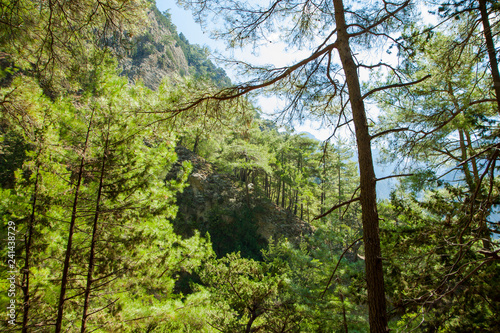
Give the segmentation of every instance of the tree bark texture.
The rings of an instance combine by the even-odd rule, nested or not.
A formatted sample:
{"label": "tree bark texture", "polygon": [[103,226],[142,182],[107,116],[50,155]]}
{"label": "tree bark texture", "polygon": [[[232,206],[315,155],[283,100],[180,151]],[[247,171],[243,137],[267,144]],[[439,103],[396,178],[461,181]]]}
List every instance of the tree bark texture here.
{"label": "tree bark texture", "polygon": [[346,79],[352,112],[358,151],[358,159],[360,174],[360,201],[362,210],[363,237],[365,249],[365,258],[369,311],[370,333],[388,332],[388,326],[381,254],[379,231],[379,221],[376,198],[376,180],[371,149],[371,142],[364,104],[362,97],[357,68],[352,55],[349,43],[349,36],[344,14],[344,6],[342,0],[334,0],[335,17],[337,29],[337,47]]}
{"label": "tree bark texture", "polygon": [[498,62],[496,56],[496,52],[492,36],[491,27],[489,21],[489,17],[487,11],[486,0],[479,0],[479,5],[482,23],[484,31],[484,35],[488,53],[493,81],[493,87],[495,91],[496,99],[497,101],[498,111],[500,114],[500,75],[498,67]]}

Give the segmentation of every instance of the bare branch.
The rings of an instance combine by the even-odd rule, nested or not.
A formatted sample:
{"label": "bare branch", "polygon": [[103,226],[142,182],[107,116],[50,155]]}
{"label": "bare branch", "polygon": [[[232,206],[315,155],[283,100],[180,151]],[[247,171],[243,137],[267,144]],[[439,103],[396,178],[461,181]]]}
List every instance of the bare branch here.
{"label": "bare branch", "polygon": [[289,67],[282,68],[281,73],[275,77],[258,84],[244,84],[237,86],[223,89],[213,94],[205,94],[194,101],[180,108],[161,111],[138,111],[138,113],[170,113],[172,118],[173,117],[185,111],[195,108],[204,102],[213,101],[220,102],[235,99],[256,90],[270,86],[290,76],[293,72],[307,64],[332,51],[337,45],[336,43],[332,43],[321,50],[312,54],[311,56]]}
{"label": "bare branch", "polygon": [[380,132],[373,135],[371,135],[371,139],[377,138],[377,137],[385,135],[390,133],[394,133],[399,132],[411,130],[407,127],[403,128],[401,128],[391,129]]}
{"label": "bare branch", "polygon": [[325,294],[332,281],[336,271],[342,259],[349,249],[353,246],[358,242],[364,238],[362,237],[357,239],[354,242],[346,248],[341,255],[332,273],[326,286],[324,291],[321,293],[319,298],[322,299]]}
{"label": "bare branch", "polygon": [[426,76],[418,80],[410,82],[405,83],[395,84],[384,86],[373,89],[362,96],[362,98],[363,100],[373,93],[383,90],[400,87],[404,87],[416,84],[421,82],[431,77],[431,75],[426,75]]}
{"label": "bare branch", "polygon": [[380,181],[392,178],[403,177],[413,176],[415,174],[411,173],[413,174],[404,174],[392,175],[380,178],[377,178],[376,181]]}
{"label": "bare branch", "polygon": [[89,317],[94,314],[103,310],[109,307],[115,303],[120,299],[118,297],[117,299],[113,301],[105,306],[99,309],[95,310],[95,311],[88,314],[87,317]]}
{"label": "bare branch", "polygon": [[351,199],[340,204],[338,204],[334,206],[329,210],[325,213],[321,215],[315,217],[312,221],[322,218],[328,215],[337,209],[344,206],[356,201],[360,201],[360,197],[356,197],[356,198]]}
{"label": "bare branch", "polygon": [[409,0],[405,1],[405,2],[398,6],[398,8],[392,12],[387,10],[387,8],[386,7],[387,14],[367,27],[359,27],[362,28],[360,31],[353,33],[349,34],[349,37],[355,37],[363,34],[380,25],[386,21],[387,21],[391,18],[396,16],[395,15],[406,7],[410,4]]}

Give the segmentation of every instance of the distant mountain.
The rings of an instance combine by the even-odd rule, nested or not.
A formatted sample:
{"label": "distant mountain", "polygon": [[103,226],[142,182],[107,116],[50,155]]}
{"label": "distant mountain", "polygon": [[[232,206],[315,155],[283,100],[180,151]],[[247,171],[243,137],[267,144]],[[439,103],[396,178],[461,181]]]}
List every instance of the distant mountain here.
{"label": "distant mountain", "polygon": [[301,132],[297,134],[302,135],[306,137],[317,141],[321,141],[312,134],[308,132],[304,131]]}

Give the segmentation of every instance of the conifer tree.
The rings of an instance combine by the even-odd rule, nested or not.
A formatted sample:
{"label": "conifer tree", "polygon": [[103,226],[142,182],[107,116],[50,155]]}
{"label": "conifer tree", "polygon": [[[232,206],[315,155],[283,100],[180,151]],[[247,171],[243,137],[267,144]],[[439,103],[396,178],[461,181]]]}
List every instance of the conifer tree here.
{"label": "conifer tree", "polygon": [[[355,199],[360,201],[362,209],[363,230],[366,259],[366,269],[369,300],[370,328],[372,332],[387,332],[388,328],[379,232],[376,193],[376,176],[374,172],[370,140],[378,134],[370,134],[364,102],[374,91],[362,93],[358,70],[362,66],[375,67],[388,65],[383,63],[365,65],[356,63],[353,48],[363,46],[363,39],[368,40],[378,37],[391,40],[390,32],[397,30],[406,19],[411,6],[411,1],[385,2],[360,6],[352,3],[352,7],[340,0],[299,3],[295,1],[272,1],[267,7],[231,1],[225,2],[207,1],[182,1],[194,9],[196,18],[202,22],[211,12],[225,20],[226,26],[216,36],[226,38],[230,47],[238,47],[250,43],[257,44],[266,39],[276,26],[280,26],[281,36],[289,45],[307,46],[313,50],[309,56],[291,65],[280,68],[256,68],[247,64],[243,64],[246,73],[252,72],[256,75],[247,82],[221,91],[210,96],[203,96],[186,106],[194,107],[208,101],[220,102],[234,99],[258,89],[275,90],[290,101],[285,110],[292,116],[301,111],[307,111],[313,114],[324,114],[330,111],[335,100],[340,105],[339,122],[345,117],[348,124],[351,120],[354,124],[360,174],[360,196]],[[331,60],[337,55],[342,65],[343,78]],[[378,87],[375,91],[387,89],[392,87]],[[404,86],[415,82],[400,82]],[[350,108],[347,114],[347,107],[346,99]]]}
{"label": "conifer tree", "polygon": [[[441,31],[436,30],[426,35],[420,35],[413,30],[405,37],[412,41],[414,53],[403,65],[401,73],[407,75],[419,75],[432,74],[431,78],[418,86],[393,91],[377,97],[386,114],[383,118],[384,129],[398,127],[402,131],[392,134],[386,144],[394,155],[388,154],[392,160],[405,153],[409,162],[407,168],[413,174],[391,197],[389,208],[390,221],[387,225],[388,247],[394,258],[389,270],[396,281],[390,289],[399,292],[398,283],[409,283],[413,286],[407,289],[407,300],[398,299],[396,303],[400,311],[406,312],[407,320],[402,322],[409,327],[415,327],[417,319],[422,319],[420,326],[455,330],[457,326],[471,327],[469,313],[483,312],[485,321],[482,329],[488,330],[497,323],[488,314],[496,309],[486,306],[480,310],[467,304],[464,299],[497,297],[498,291],[481,277],[498,269],[491,254],[498,244],[492,237],[498,226],[492,220],[492,204],[498,200],[498,183],[494,169],[497,155],[488,151],[497,144],[493,134],[496,130],[496,100],[490,86],[491,81],[485,63],[485,54],[478,53],[481,49],[481,43],[455,44],[464,28],[463,22],[454,22]],[[417,277],[400,271],[403,264],[395,257],[398,247],[405,255],[418,257],[420,252],[426,259],[417,263],[426,273]],[[429,316],[423,317],[415,309],[413,303],[429,310]],[[443,322],[445,316],[456,317],[460,324]],[[423,241],[420,235],[428,233],[440,235]],[[397,237],[411,235],[407,240],[400,242]],[[445,302],[452,300],[456,305],[446,307]],[[418,267],[411,267],[408,272],[418,271]],[[460,290],[465,284],[469,290]],[[400,277],[396,277],[396,272],[401,272]],[[419,278],[425,282],[418,283]]]}
{"label": "conifer tree", "polygon": [[20,168],[10,175],[15,186],[2,188],[2,194],[1,209],[3,218],[14,222],[18,231],[18,236],[23,235],[23,245],[16,250],[22,263],[20,270],[22,274],[19,283],[23,295],[22,302],[22,312],[19,316],[23,333],[29,331],[35,320],[46,320],[47,314],[40,299],[46,296],[40,290],[47,284],[39,275],[44,269],[38,266],[48,257],[46,241],[51,235],[51,227],[50,217],[55,203],[53,199],[54,194],[66,188],[54,174],[61,171],[57,154],[57,134],[53,112],[54,108],[51,102],[45,96],[34,80],[24,77],[14,79],[13,85],[17,87],[13,89],[10,87],[2,89],[3,98],[2,113],[3,133],[20,137],[23,146],[27,148],[21,162]]}

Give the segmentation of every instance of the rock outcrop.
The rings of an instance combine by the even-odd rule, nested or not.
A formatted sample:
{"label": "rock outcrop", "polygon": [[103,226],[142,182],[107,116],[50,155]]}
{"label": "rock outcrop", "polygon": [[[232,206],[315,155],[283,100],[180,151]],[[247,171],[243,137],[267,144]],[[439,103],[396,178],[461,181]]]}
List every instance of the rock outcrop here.
{"label": "rock outcrop", "polygon": [[[177,147],[176,152],[178,156],[177,166],[171,171],[170,176],[175,175],[183,161],[190,161],[194,168],[188,179],[189,185],[182,193],[178,195],[177,203],[179,207],[178,215],[174,223],[177,232],[188,237],[197,229],[203,233],[208,231],[211,235],[215,250],[220,249],[218,254],[222,255],[226,252],[239,250],[244,251],[241,247],[250,247],[252,251],[258,251],[252,242],[263,247],[270,238],[277,239],[281,237],[285,237],[294,242],[298,242],[302,236],[312,232],[312,227],[306,222],[301,220],[292,213],[277,206],[266,198],[262,198],[251,192],[249,201],[243,185],[239,183],[229,175],[217,173],[213,165],[184,147]],[[230,249],[232,243],[236,248]],[[216,244],[221,241],[225,244]]]}
{"label": "rock outcrop", "polygon": [[182,48],[176,43],[174,33],[168,29],[168,27],[161,23],[161,14],[155,9],[148,14],[151,25],[142,35],[133,38],[131,42],[132,46],[125,55],[120,58],[120,66],[122,69],[122,75],[127,76],[132,83],[141,79],[145,86],[153,90],[157,89],[159,85],[164,77],[182,76],[188,73],[188,62]]}

